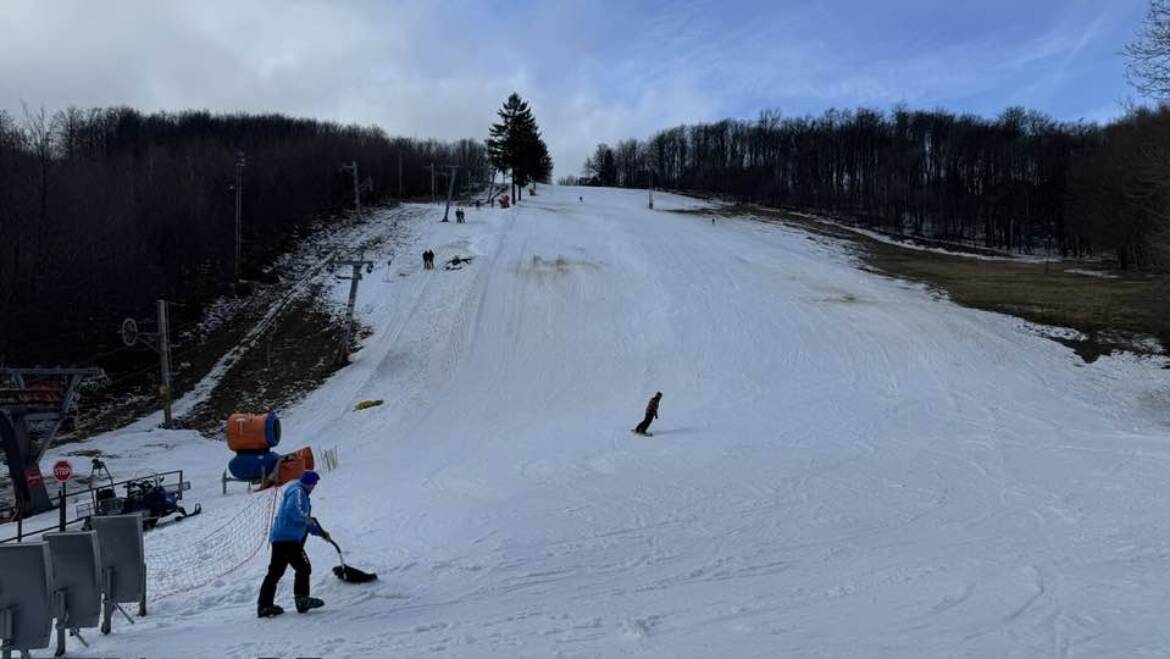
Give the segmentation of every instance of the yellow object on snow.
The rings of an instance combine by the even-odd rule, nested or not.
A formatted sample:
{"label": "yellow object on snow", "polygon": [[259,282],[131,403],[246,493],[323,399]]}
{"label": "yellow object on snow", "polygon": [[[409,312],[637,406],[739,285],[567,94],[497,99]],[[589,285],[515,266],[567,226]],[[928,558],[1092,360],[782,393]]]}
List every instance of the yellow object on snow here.
{"label": "yellow object on snow", "polygon": [[383,404],[383,400],[379,399],[375,400],[368,400],[360,402],[355,405],[355,411],[362,410],[373,407],[378,406]]}

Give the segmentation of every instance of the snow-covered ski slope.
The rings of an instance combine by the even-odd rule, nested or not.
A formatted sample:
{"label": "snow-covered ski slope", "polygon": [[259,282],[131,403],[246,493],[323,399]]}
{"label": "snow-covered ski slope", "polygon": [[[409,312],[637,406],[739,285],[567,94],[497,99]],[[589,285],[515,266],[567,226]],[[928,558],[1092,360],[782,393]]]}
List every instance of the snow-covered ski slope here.
{"label": "snow-covered ski slope", "polygon": [[[411,243],[396,260],[388,282],[376,274],[363,281],[357,310],[374,331],[351,365],[284,415],[285,447],[338,445],[343,463],[314,493],[314,512],[346,550],[350,563],[381,575],[373,585],[347,585],[333,578],[334,550],[312,538],[313,589],[328,605],[303,617],[291,612],[291,571],[277,596],[290,612],[271,621],[255,619],[256,591],[265,569],[267,549],[234,573],[200,589],[155,602],[149,617],[97,640],[91,652],[105,656],[366,656],[375,657],[1166,656],[1170,648],[1170,434],[1166,372],[1134,358],[1105,358],[1091,365],[1012,318],[956,307],[919,287],[859,270],[844,246],[779,225],[666,212],[700,202],[661,194],[650,212],[643,191],[543,187],[515,209],[469,210],[467,224],[438,224],[441,209],[414,214]],[[203,516],[147,536],[156,548],[197,541],[248,503],[243,492],[219,496],[217,477],[228,457],[225,447],[181,433],[151,432],[98,439],[126,453],[135,442],[176,444],[179,448],[136,453],[138,462],[186,460],[206,510]],[[630,433],[654,391],[665,393],[652,439]],[[428,246],[437,252],[437,270],[424,273],[419,255]],[[441,269],[455,255],[475,257],[459,271]],[[364,399],[385,399],[381,407],[353,411]]]}

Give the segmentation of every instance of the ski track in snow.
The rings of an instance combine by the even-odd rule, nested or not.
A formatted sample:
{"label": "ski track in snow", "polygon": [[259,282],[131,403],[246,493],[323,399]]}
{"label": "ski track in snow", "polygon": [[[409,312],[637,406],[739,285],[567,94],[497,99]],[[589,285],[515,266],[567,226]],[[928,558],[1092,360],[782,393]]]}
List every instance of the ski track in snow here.
{"label": "ski track in snow", "polygon": [[[845,247],[786,226],[659,212],[699,202],[662,193],[650,212],[640,191],[544,187],[517,208],[469,210],[467,224],[438,224],[441,209],[423,206],[399,216],[411,224],[387,282],[377,273],[362,282],[357,310],[374,331],[349,366],[283,415],[284,449],[338,445],[342,461],[314,493],[314,511],[359,567],[378,572],[381,580],[363,587],[339,583],[329,571],[336,557],[329,545],[310,539],[314,590],[327,607],[302,617],[291,612],[291,572],[277,594],[290,613],[271,621],[255,619],[255,599],[268,551],[202,589],[153,602],[150,616],[94,640],[90,654],[129,656],[664,656],[1113,656],[1170,654],[1162,610],[1170,584],[1170,498],[1164,372],[1135,357],[1106,357],[1091,365],[1008,317],[957,307],[914,285],[859,271]],[[147,535],[148,554],[200,539],[248,503],[240,487],[221,497],[217,478],[229,456],[225,446],[194,434],[136,428],[91,441],[110,454],[115,475],[177,464],[188,470],[205,514]],[[665,393],[652,439],[630,433],[650,394]],[[424,273],[417,252],[435,249],[437,270]],[[475,257],[459,271],[441,269],[455,255]],[[367,398],[384,398],[383,405],[355,413],[353,404]]]}

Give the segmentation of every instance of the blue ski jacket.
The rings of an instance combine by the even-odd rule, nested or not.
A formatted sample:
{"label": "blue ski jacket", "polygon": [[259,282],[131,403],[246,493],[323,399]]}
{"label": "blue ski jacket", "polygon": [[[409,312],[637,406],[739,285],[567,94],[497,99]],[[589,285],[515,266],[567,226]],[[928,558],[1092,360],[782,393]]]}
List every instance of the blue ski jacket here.
{"label": "blue ski jacket", "polygon": [[310,514],[311,510],[311,504],[309,494],[301,482],[295,481],[286,488],[280,505],[270,531],[269,538],[270,542],[301,542],[310,534],[322,536],[323,532],[321,528]]}

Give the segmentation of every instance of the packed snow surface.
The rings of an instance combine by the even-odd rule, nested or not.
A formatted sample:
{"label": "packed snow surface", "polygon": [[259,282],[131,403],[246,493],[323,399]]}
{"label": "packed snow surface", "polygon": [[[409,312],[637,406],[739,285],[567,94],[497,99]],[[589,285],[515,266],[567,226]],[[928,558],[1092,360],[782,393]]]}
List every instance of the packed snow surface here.
{"label": "packed snow surface", "polygon": [[[396,259],[362,281],[357,313],[373,330],[352,364],[283,415],[284,448],[338,446],[342,462],[313,493],[314,512],[358,567],[381,575],[372,585],[348,585],[332,576],[333,548],[310,538],[314,593],[327,607],[301,616],[291,610],[291,570],[277,594],[285,616],[256,620],[256,593],[267,563],[267,547],[231,574],[156,602],[136,626],[117,619],[111,636],[91,635],[94,656],[564,657],[941,656],[1163,656],[1169,653],[1170,481],[1166,372],[1134,357],[1106,357],[1090,365],[1009,317],[960,308],[917,286],[859,270],[844,246],[785,226],[668,211],[700,203],[661,193],[647,210],[645,192],[544,186],[514,209],[469,209],[467,224],[438,223],[442,208],[381,216],[369,233],[396,220],[413,223]],[[200,541],[256,500],[238,485],[222,497],[218,477],[230,456],[225,446],[184,432],[137,429],[96,439],[115,472],[181,465],[193,480],[205,514],[146,536],[154,557]],[[630,433],[656,390],[664,394],[653,438]],[[436,251],[436,270],[422,271],[421,251]],[[204,556],[207,576],[225,570],[215,556]],[[454,256],[473,257],[457,270],[442,269]],[[384,399],[382,406],[354,411],[366,399]],[[342,301],[349,283],[338,282],[333,294]]]}

